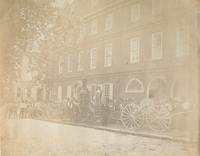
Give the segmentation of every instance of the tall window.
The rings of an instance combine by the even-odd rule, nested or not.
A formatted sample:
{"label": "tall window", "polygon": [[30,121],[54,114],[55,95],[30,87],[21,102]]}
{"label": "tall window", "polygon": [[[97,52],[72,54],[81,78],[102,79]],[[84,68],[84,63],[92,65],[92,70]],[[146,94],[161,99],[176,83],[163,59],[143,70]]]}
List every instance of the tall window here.
{"label": "tall window", "polygon": [[105,47],[104,61],[104,66],[107,67],[113,66],[112,65],[112,44],[107,44]]}
{"label": "tall window", "polygon": [[131,6],[130,13],[130,18],[131,22],[134,22],[140,19],[140,4],[138,3],[139,4],[135,4]]}
{"label": "tall window", "polygon": [[58,90],[57,97],[58,102],[61,102],[62,100],[62,86],[58,86]]}
{"label": "tall window", "polygon": [[91,28],[90,32],[91,30],[91,35],[93,35],[97,34],[97,27],[98,23],[97,20],[93,20],[92,22],[91,20]]}
{"label": "tall window", "polygon": [[113,17],[112,13],[111,13],[107,15],[105,19],[105,30],[107,31],[112,29]]}
{"label": "tall window", "polygon": [[72,72],[72,55],[68,55],[67,62],[67,70],[68,72]]}
{"label": "tall window", "polygon": [[180,27],[176,29],[176,55],[177,57],[184,56],[189,54],[189,35],[186,27]]}
{"label": "tall window", "polygon": [[152,36],[152,58],[153,60],[162,59],[163,55],[162,46],[162,33],[160,32],[155,32],[157,33],[153,33]]}
{"label": "tall window", "polygon": [[83,56],[84,58],[83,52],[80,52],[78,55],[78,71],[82,71],[84,67],[84,61]]}
{"label": "tall window", "polygon": [[90,51],[90,69],[96,69],[96,48],[92,48]]}
{"label": "tall window", "polygon": [[139,62],[139,58],[140,46],[140,40],[137,36],[137,38],[132,38],[130,41],[130,63],[138,63]]}
{"label": "tall window", "polygon": [[59,74],[62,74],[63,72],[63,59],[61,58],[59,58],[58,71]]}
{"label": "tall window", "polygon": [[106,100],[105,98],[107,97],[112,100],[113,98],[113,91],[114,87],[112,83],[105,83],[107,84],[103,84],[103,99]]}
{"label": "tall window", "polygon": [[152,14],[155,15],[160,14],[162,10],[162,0],[152,0]]}

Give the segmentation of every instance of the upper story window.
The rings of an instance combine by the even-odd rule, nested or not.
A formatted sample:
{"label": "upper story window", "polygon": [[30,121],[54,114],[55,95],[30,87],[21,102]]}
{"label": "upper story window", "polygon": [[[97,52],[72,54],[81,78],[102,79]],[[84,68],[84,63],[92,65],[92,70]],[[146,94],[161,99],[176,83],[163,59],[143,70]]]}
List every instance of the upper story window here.
{"label": "upper story window", "polygon": [[133,22],[134,22],[140,19],[140,4],[138,3],[133,5],[132,4],[130,11],[130,21]]}
{"label": "upper story window", "polygon": [[92,8],[97,6],[99,1],[100,0],[90,0],[91,6]]}
{"label": "upper story window", "polygon": [[105,47],[104,61],[104,66],[107,67],[113,66],[112,65],[112,44],[107,44]]}
{"label": "upper story window", "polygon": [[130,41],[130,63],[138,63],[139,61],[140,46],[140,40],[137,36],[136,38],[132,38]]}
{"label": "upper story window", "polygon": [[67,70],[68,72],[72,72],[72,55],[68,55],[67,62]]}
{"label": "upper story window", "polygon": [[84,61],[83,56],[84,58],[83,52],[80,52],[78,55],[78,71],[82,71],[84,67]]}
{"label": "upper story window", "polygon": [[162,9],[162,0],[152,0],[152,15],[156,15],[161,13]]}
{"label": "upper story window", "polygon": [[157,33],[153,33],[152,36],[152,58],[153,60],[162,59],[163,55],[162,44],[162,39],[163,41],[162,37],[162,33],[160,32],[155,32]]}
{"label": "upper story window", "polygon": [[91,35],[93,35],[97,34],[98,27],[97,29],[98,23],[96,19],[92,21],[91,22],[91,30],[90,28]]}
{"label": "upper story window", "polygon": [[59,58],[58,69],[58,73],[61,74],[63,73],[63,59],[61,58]]}
{"label": "upper story window", "polygon": [[189,54],[189,34],[186,27],[180,27],[176,29],[176,56],[184,56]]}
{"label": "upper story window", "polygon": [[107,31],[112,29],[113,23],[113,14],[111,13],[109,14],[105,17],[105,30]]}
{"label": "upper story window", "polygon": [[92,48],[90,51],[90,69],[96,69],[96,54],[97,56],[96,51],[97,51],[96,48]]}

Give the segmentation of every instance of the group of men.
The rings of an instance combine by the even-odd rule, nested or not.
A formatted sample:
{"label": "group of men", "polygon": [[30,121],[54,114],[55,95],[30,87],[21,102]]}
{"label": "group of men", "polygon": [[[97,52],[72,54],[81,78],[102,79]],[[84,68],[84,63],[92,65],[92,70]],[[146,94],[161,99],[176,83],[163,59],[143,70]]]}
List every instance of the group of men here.
{"label": "group of men", "polygon": [[26,98],[28,99],[23,99],[19,101],[15,102],[17,101],[12,102],[12,101],[7,103],[7,108],[8,108],[7,110],[8,118],[26,118],[30,117],[30,110],[33,106],[34,108],[34,103],[32,99],[33,98]]}

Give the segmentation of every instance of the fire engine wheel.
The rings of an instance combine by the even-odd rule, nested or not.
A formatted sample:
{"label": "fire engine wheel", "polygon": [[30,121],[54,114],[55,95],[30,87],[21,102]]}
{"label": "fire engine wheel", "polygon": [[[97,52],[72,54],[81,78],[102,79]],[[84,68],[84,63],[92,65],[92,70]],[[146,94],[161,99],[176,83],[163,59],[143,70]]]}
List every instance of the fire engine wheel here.
{"label": "fire engine wheel", "polygon": [[154,110],[156,111],[152,111],[148,114],[147,115],[146,119],[148,127],[153,130],[156,131],[165,131],[169,129],[171,125],[171,115],[168,113],[164,113]]}
{"label": "fire engine wheel", "polygon": [[138,106],[134,104],[127,104],[122,110],[120,120],[121,118],[121,121],[124,126],[125,127],[129,129],[137,130],[137,129],[141,128],[142,124],[143,126],[144,120],[144,115],[142,111],[139,106]]}

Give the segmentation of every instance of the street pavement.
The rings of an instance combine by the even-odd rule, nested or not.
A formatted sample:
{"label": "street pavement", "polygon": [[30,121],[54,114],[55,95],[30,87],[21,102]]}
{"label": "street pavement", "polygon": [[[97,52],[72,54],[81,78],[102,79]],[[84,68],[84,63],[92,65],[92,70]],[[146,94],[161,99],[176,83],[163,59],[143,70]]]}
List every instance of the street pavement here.
{"label": "street pavement", "polygon": [[194,144],[180,142],[176,142],[169,140],[143,137],[139,136],[129,135],[99,130],[84,127],[80,127],[62,124],[48,122],[28,119],[16,120],[12,119],[7,121],[5,133],[7,137],[3,137],[1,141],[2,148],[1,146],[2,151],[1,156],[198,156],[197,144],[193,143]]}

